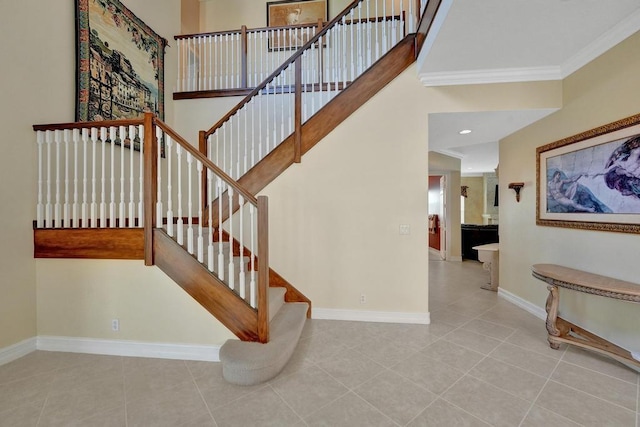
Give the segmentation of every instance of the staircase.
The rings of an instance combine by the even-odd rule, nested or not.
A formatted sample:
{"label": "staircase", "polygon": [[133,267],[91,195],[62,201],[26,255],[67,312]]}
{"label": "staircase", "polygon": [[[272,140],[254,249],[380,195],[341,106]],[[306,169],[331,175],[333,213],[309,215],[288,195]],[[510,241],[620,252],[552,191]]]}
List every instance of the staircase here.
{"label": "staircase", "polygon": [[156,265],[239,338],[225,342],[220,351],[224,377],[232,383],[244,385],[255,384],[272,378],[283,369],[295,348],[306,319],[311,313],[311,301],[269,266],[268,198],[255,195],[317,144],[326,135],[415,61],[419,48],[441,2],[431,0],[425,5],[421,22],[406,22],[405,11],[377,14],[376,0],[356,0],[290,57],[209,130],[200,132],[199,150],[154,116],[147,113],[143,119],[33,126],[37,133],[38,165],[38,189],[37,218],[34,225],[35,257],[143,259],[148,266]]}

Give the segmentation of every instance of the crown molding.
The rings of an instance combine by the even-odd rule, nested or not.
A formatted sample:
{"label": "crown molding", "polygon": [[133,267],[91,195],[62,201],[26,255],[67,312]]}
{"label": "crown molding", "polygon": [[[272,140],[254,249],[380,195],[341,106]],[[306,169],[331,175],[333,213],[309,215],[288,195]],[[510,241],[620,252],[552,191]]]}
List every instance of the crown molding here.
{"label": "crown molding", "polygon": [[617,25],[606,32],[566,61],[561,65],[562,74],[562,78],[565,78],[573,73],[588,63],[620,43],[624,40],[640,30],[640,9],[635,12],[626,18]]}
{"label": "crown molding", "polygon": [[512,68],[498,69],[492,69],[450,72],[443,72],[421,73],[419,78],[423,85],[428,87],[437,86],[501,83],[535,81],[562,80],[561,66],[551,66],[549,67]]}

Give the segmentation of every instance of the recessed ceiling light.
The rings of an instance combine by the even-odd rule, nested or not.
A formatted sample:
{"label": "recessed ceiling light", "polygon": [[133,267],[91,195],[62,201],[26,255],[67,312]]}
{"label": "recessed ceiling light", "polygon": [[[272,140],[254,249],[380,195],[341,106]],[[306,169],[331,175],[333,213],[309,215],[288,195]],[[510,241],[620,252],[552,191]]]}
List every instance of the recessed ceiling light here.
{"label": "recessed ceiling light", "polygon": [[464,135],[471,133],[472,131],[468,129],[464,129],[464,130],[459,131],[459,134]]}

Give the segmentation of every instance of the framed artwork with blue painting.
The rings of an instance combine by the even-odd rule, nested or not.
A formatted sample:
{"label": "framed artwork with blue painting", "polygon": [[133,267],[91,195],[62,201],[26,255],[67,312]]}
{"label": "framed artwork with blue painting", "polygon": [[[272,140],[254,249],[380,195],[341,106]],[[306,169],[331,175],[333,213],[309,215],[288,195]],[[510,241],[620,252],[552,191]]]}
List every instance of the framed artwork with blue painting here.
{"label": "framed artwork with blue painting", "polygon": [[638,114],[537,148],[537,210],[536,221],[538,225],[563,227],[616,232],[640,233],[640,114]]}

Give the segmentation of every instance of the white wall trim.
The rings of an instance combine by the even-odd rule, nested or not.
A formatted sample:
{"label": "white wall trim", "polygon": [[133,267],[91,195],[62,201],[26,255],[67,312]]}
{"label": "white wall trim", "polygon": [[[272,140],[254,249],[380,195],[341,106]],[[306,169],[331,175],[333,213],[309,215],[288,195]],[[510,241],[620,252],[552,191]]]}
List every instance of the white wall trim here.
{"label": "white wall trim", "polygon": [[7,347],[0,349],[0,365],[3,365],[7,363],[11,362],[32,352],[37,349],[37,339],[33,337]]}
{"label": "white wall trim", "polygon": [[538,81],[561,80],[563,76],[561,67],[557,66],[550,66],[548,67],[512,68],[502,69],[492,69],[478,70],[422,73],[418,76],[423,85],[428,87],[435,86],[500,83],[515,82]]}
{"label": "white wall trim", "polygon": [[420,313],[392,312],[351,310],[341,309],[334,309],[316,308],[314,307],[312,311],[312,318],[326,320],[339,320],[369,322],[394,323],[415,324],[430,324],[430,312]]}
{"label": "white wall trim", "polygon": [[543,308],[536,305],[514,294],[499,287],[498,290],[498,296],[508,301],[541,319],[546,321],[546,312]]}
{"label": "white wall trim", "polygon": [[565,78],[591,61],[604,53],[635,33],[640,29],[640,10],[637,10],[615,26],[578,52],[562,64],[562,77]]}
{"label": "white wall trim", "polygon": [[37,340],[37,350],[108,355],[139,357],[205,361],[219,361],[219,354],[220,346],[208,345],[138,342],[134,341],[97,339],[54,336],[39,336]]}

